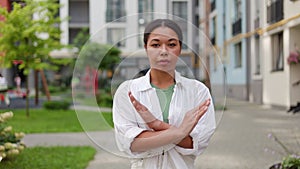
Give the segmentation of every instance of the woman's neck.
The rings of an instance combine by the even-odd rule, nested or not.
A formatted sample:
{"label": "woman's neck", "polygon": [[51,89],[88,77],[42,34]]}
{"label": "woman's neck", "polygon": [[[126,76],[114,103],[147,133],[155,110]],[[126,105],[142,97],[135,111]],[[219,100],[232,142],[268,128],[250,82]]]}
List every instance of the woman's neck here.
{"label": "woman's neck", "polygon": [[163,89],[167,88],[175,83],[174,76],[175,76],[175,72],[170,73],[168,72],[163,71],[156,69],[151,69],[150,74],[150,81],[151,83],[159,88]]}

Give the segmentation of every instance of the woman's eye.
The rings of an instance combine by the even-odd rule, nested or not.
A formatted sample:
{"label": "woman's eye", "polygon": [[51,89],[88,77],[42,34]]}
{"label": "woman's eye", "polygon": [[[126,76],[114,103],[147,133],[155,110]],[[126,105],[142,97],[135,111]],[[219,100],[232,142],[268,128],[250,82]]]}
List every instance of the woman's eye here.
{"label": "woman's eye", "polygon": [[155,47],[159,47],[159,44],[153,44],[150,46]]}
{"label": "woman's eye", "polygon": [[171,47],[175,47],[177,45],[174,43],[170,43],[169,46]]}

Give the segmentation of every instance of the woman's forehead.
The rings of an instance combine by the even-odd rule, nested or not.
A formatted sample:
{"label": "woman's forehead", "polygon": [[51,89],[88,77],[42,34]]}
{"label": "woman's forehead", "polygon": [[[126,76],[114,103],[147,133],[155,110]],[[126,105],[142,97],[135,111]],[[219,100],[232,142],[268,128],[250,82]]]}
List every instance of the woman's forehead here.
{"label": "woman's forehead", "polygon": [[153,39],[151,38],[161,38],[159,37],[163,38],[176,39],[178,40],[178,36],[175,31],[174,32],[171,28],[165,27],[159,27],[155,29],[154,29],[151,33],[149,37],[149,38]]}

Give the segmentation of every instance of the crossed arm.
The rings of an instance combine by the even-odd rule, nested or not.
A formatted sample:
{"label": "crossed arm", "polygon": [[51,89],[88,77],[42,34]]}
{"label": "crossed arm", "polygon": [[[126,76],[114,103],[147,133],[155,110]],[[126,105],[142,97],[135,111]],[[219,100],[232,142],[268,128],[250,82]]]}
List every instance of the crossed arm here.
{"label": "crossed arm", "polygon": [[200,119],[206,112],[210,103],[210,98],[198,106],[187,112],[180,126],[176,127],[155,118],[149,110],[143,105],[135,99],[133,95],[129,92],[128,94],[131,102],[137,111],[146,123],[153,131],[144,131],[137,136],[134,140],[131,145],[131,150],[135,152],[139,152],[146,151],[150,149],[159,147],[168,144],[176,144],[181,147],[186,148],[193,148],[193,140],[189,135]]}

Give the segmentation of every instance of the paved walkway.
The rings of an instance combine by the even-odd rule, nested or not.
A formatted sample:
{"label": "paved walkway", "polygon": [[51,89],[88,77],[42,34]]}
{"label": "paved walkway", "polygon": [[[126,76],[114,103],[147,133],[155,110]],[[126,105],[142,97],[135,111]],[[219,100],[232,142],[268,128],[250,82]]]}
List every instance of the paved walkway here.
{"label": "paved walkway", "polygon": [[[300,142],[300,113],[296,114],[288,114],[285,110],[270,109],[268,107],[230,99],[226,101],[228,110],[223,113],[217,112],[218,116],[222,115],[222,118],[207,150],[196,159],[196,169],[267,169],[276,162],[280,161],[282,157],[279,152],[283,152],[280,146],[274,141],[267,137],[271,131],[292,149],[300,153],[300,147],[296,147],[295,136]],[[91,161],[87,169],[123,169],[130,168],[128,159],[111,154],[99,147],[95,142],[108,149],[116,149],[113,138],[113,132],[108,131],[104,132],[82,133],[41,134],[27,134],[23,140],[27,146],[35,146],[39,145],[43,146],[62,145],[91,145],[98,149],[94,160]]]}

